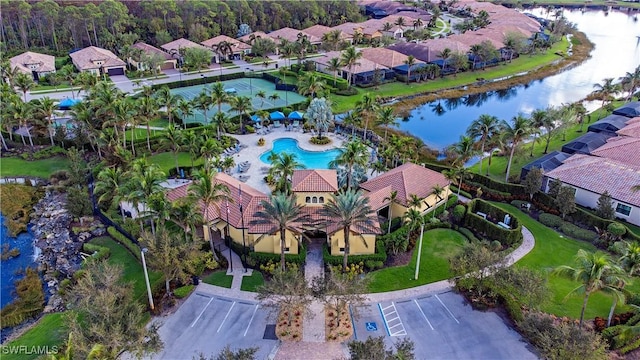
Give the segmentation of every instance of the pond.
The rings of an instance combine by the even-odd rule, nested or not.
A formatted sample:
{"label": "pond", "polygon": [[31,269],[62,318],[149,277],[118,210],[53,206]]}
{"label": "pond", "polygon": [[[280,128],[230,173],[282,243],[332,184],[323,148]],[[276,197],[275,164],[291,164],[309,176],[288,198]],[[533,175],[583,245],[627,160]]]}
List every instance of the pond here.
{"label": "pond", "polygon": [[4,218],[0,213],[0,243],[3,248],[7,243],[10,249],[19,249],[20,255],[11,259],[5,260],[0,262],[0,308],[5,306],[13,300],[13,294],[15,290],[15,281],[23,278],[24,270],[28,267],[37,267],[35,260],[38,254],[39,249],[35,247],[30,229],[26,232],[23,232],[15,237],[9,236],[7,228],[4,223]]}
{"label": "pond", "polygon": [[[465,131],[470,123],[482,114],[491,114],[507,121],[519,113],[529,114],[534,110],[574,102],[584,98],[593,91],[595,83],[602,83],[604,78],[619,78],[636,68],[640,63],[640,22],[627,13],[596,11],[565,10],[564,14],[567,19],[575,24],[595,45],[590,58],[578,66],[555,75],[504,91],[497,91],[459,98],[437,101],[425,104],[412,110],[408,119],[400,123],[400,129],[408,132],[422,139],[427,146],[440,150],[456,142]],[[552,13],[548,14],[542,9],[527,10],[537,16],[552,18]],[[593,110],[601,103],[585,104],[589,110]]]}

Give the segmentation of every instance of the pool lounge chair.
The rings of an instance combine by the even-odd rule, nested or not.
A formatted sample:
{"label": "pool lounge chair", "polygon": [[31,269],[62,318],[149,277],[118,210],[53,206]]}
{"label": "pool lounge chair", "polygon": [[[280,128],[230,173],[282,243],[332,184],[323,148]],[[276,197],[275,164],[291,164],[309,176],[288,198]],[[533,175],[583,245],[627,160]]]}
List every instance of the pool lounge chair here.
{"label": "pool lounge chair", "polygon": [[275,120],[273,123],[273,127],[277,128],[281,127],[281,124],[279,120]]}
{"label": "pool lounge chair", "polygon": [[294,120],[292,124],[293,129],[294,128],[298,128],[300,125],[299,121],[295,120]]}

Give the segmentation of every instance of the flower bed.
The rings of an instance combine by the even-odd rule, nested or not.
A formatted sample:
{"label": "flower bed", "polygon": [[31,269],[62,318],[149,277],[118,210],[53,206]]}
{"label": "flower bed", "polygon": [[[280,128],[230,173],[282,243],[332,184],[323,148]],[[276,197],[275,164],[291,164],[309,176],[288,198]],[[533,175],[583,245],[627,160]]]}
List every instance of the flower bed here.
{"label": "flower bed", "polygon": [[298,309],[282,309],[279,314],[276,326],[276,334],[279,340],[284,341],[301,341],[303,332],[303,312]]}
{"label": "flower bed", "polygon": [[335,342],[343,342],[350,339],[353,334],[353,329],[350,315],[346,308],[346,307],[338,313],[333,307],[327,306],[325,309],[325,331],[326,341]]}

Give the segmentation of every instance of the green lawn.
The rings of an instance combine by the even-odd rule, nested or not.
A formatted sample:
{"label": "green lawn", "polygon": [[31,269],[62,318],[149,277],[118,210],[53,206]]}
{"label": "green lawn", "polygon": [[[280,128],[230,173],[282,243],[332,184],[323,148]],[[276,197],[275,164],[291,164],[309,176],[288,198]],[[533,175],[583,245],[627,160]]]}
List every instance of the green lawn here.
{"label": "green lawn", "polygon": [[[173,153],[169,152],[162,153],[156,154],[148,157],[149,163],[158,164],[163,171],[168,174],[171,169],[175,169],[175,159]],[[178,155],[178,164],[182,167],[191,166],[191,155],[186,152],[179,152]],[[203,164],[203,160],[199,158],[193,162],[196,166]]]}
{"label": "green lawn", "polygon": [[416,266],[418,245],[416,245],[411,262],[406,266],[402,266],[387,268],[375,271],[369,274],[371,281],[369,285],[370,292],[383,292],[403,289],[422,285],[450,278],[451,276],[449,269],[448,259],[457,254],[467,241],[463,235],[456,231],[448,229],[434,229],[424,233],[420,268],[418,280],[413,280]]}
{"label": "green lawn", "polygon": [[241,286],[241,290],[244,291],[256,292],[257,287],[264,284],[264,280],[263,276],[261,272],[253,269],[252,275],[247,277],[247,276],[243,277]]}
{"label": "green lawn", "polygon": [[[35,92],[51,90],[56,91],[66,91],[70,89],[71,87],[68,82],[55,86],[51,85],[37,85],[33,87],[30,91],[31,92]],[[74,91],[80,88],[78,87],[73,87]]]}
{"label": "green lawn", "polygon": [[158,119],[150,121],[150,126],[155,127],[162,127],[164,128],[168,126],[169,124],[169,123],[168,119],[160,118],[162,119]]}
{"label": "green lawn", "polygon": [[[134,140],[139,140],[148,138],[147,137],[147,132],[146,125],[140,125],[144,127],[140,127],[142,128],[128,129],[126,130],[126,134],[127,142],[130,143],[132,130],[133,132],[133,136]],[[164,131],[161,130],[157,130],[151,129],[150,132],[152,137]]]}
{"label": "green lawn", "polygon": [[212,273],[206,277],[202,278],[202,281],[208,284],[227,288],[231,288],[232,282],[234,277],[226,274],[226,270],[217,271]]}
{"label": "green lawn", "polygon": [[59,170],[68,169],[69,167],[69,160],[65,157],[57,157],[46,159],[30,161],[15,157],[7,157],[0,159],[0,175],[4,177],[21,176],[29,176],[43,178],[47,179],[53,173]]}
{"label": "green lawn", "polygon": [[[515,215],[520,223],[532,232],[536,241],[534,249],[515,265],[549,273],[558,266],[563,265],[574,266],[573,259],[579,249],[583,249],[587,251],[596,251],[595,247],[588,243],[567,238],[538,222],[511,205],[493,202],[493,204]],[[579,283],[554,276],[549,276],[548,284],[552,294],[548,302],[541,307],[543,311],[560,316],[568,316],[574,318],[579,318],[582,302],[582,295],[569,296],[565,301],[565,296],[573,289],[579,286]],[[585,315],[585,319],[591,319],[596,316],[607,317],[612,301],[610,297],[598,292],[590,297]],[[625,288],[632,292],[640,292],[640,280]],[[619,311],[626,309],[623,307],[618,307]]]}
{"label": "green lawn", "polygon": [[[109,264],[119,265],[123,267],[123,281],[133,283],[134,289],[134,298],[139,299],[146,299],[147,293],[142,264],[124,247],[110,237],[101,237],[90,240],[90,243],[109,248],[111,250],[111,254],[108,260]],[[162,281],[162,274],[158,272],[149,271],[149,279],[153,289],[155,283]]]}
{"label": "green lawn", "polygon": [[510,63],[504,63],[498,66],[478,71],[469,71],[425,82],[408,84],[399,82],[380,85],[378,89],[370,88],[365,89],[357,88],[358,94],[350,96],[344,96],[332,94],[329,97],[332,103],[332,108],[334,113],[340,113],[345,112],[354,108],[356,102],[362,98],[362,95],[368,92],[373,92],[382,97],[393,97],[411,95],[421,93],[435,92],[439,90],[476,83],[479,77],[489,80],[529,71],[550,63],[560,58],[560,57],[554,53],[565,51],[568,47],[568,41],[564,38],[552,46],[552,48],[545,53],[532,56],[522,56],[514,60]]}
{"label": "green lawn", "polygon": [[[6,344],[2,345],[2,349],[6,346],[7,350],[21,346],[26,346],[28,350],[34,347],[48,347],[53,353],[53,347],[57,345],[58,349],[67,339],[67,332],[63,325],[63,313],[51,313],[45,315],[30,329],[16,339]],[[3,351],[0,357],[3,360],[26,360],[35,359],[41,356],[34,351],[24,351],[20,354],[11,354]]]}

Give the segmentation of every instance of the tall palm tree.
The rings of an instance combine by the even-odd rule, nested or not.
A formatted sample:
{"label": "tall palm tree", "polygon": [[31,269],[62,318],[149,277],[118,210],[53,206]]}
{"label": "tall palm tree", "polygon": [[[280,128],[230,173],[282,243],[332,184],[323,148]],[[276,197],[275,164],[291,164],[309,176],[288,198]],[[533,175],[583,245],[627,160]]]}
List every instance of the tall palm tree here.
{"label": "tall palm tree", "polygon": [[173,124],[173,111],[178,105],[178,101],[179,103],[183,96],[171,94],[171,89],[165,85],[159,89],[155,94],[155,98],[157,99],[160,106],[164,106],[167,110],[167,116],[169,119],[169,125]]}
{"label": "tall palm tree", "polygon": [[343,271],[346,271],[347,267],[350,248],[350,235],[351,231],[357,232],[360,229],[373,227],[375,213],[371,208],[369,202],[369,198],[364,196],[362,192],[354,189],[348,189],[339,192],[338,194],[332,194],[332,198],[323,206],[322,213],[329,218],[331,222],[343,229],[345,246],[344,245]]}
{"label": "tall palm tree", "polygon": [[620,91],[620,84],[613,84],[614,78],[605,78],[602,83],[597,83],[593,85],[594,89],[595,89],[594,94],[598,95],[602,102],[602,107],[604,107],[607,102],[611,101],[613,96]]}
{"label": "tall palm tree", "polygon": [[625,270],[632,276],[640,275],[640,243],[636,241],[634,242],[627,242],[623,254],[619,260]]}
{"label": "tall palm tree", "polygon": [[353,140],[343,145],[342,152],[333,160],[329,164],[330,168],[336,168],[339,166],[345,166],[347,173],[347,187],[351,188],[354,185],[352,180],[354,167],[358,165],[365,168],[368,161],[367,147],[359,140]]}
{"label": "tall palm tree", "polygon": [[273,104],[274,105],[276,104],[277,100],[281,99],[280,98],[280,96],[276,93],[272,93],[268,98]]}
{"label": "tall palm tree", "polygon": [[443,173],[449,181],[455,182],[458,189],[457,194],[458,198],[460,195],[461,185],[464,180],[472,177],[472,175],[468,168],[462,166],[458,166],[444,171]]}
{"label": "tall palm tree", "polygon": [[443,65],[442,70],[445,71],[446,69],[447,64],[447,60],[452,56],[452,50],[448,48],[446,48],[439,52],[438,52],[437,56],[443,60]]}
{"label": "tall palm tree", "polygon": [[249,114],[253,109],[251,98],[244,96],[238,96],[232,98],[231,105],[232,110],[238,113],[239,117],[240,127],[240,134],[244,134],[243,116],[249,116]]}
{"label": "tall palm tree", "polygon": [[391,225],[393,219],[392,214],[392,209],[393,205],[397,199],[397,194],[398,194],[396,190],[391,190],[390,195],[384,198],[383,201],[388,203],[389,210],[388,211],[389,215],[388,216],[388,229],[387,233],[390,233]]}
{"label": "tall palm tree", "polygon": [[203,216],[198,207],[196,202],[191,198],[188,197],[179,199],[172,204],[168,220],[179,226],[184,230],[185,236],[185,242],[189,242],[189,235],[191,235],[192,240],[196,240],[197,236],[197,226],[203,224]]}
{"label": "tall palm tree", "polygon": [[54,100],[48,97],[44,97],[40,99],[35,103],[35,111],[42,116],[45,117],[48,123],[48,131],[50,138],[51,146],[54,146],[53,131],[54,133],[53,116],[54,112],[56,108],[56,104],[55,104]]}
{"label": "tall palm tree", "polygon": [[627,95],[626,101],[630,101],[633,96],[640,85],[640,65],[631,72],[626,72],[625,76],[620,78],[622,87],[628,92],[628,97]]}
{"label": "tall palm tree", "polygon": [[298,91],[303,95],[310,95],[311,99],[315,98],[315,95],[319,93],[323,93],[327,86],[325,81],[321,78],[314,72],[307,72],[299,77],[298,87]]}
{"label": "tall palm tree", "polygon": [[407,202],[409,207],[417,210],[421,208],[423,199],[416,194],[410,194]]}
{"label": "tall palm tree", "polygon": [[[24,128],[27,133],[31,147],[34,147],[33,142],[30,130],[30,123],[33,119],[33,109],[31,104],[23,102],[19,99],[17,99],[11,103],[8,108],[9,115],[9,119]],[[23,144],[26,146],[23,135],[21,136]]]}
{"label": "tall palm tree", "polygon": [[228,104],[232,97],[230,94],[225,91],[223,83],[217,81],[211,88],[209,94],[211,103],[216,104],[218,113],[222,112],[221,108],[223,104]]}
{"label": "tall palm tree", "polygon": [[186,127],[186,121],[188,117],[194,114],[193,109],[193,104],[189,101],[185,99],[179,99],[176,106],[180,113],[182,117],[183,128],[184,127]]}
{"label": "tall palm tree", "polygon": [[206,90],[207,89],[203,89],[200,94],[193,99],[192,100],[194,108],[195,108],[203,113],[204,121],[205,125],[209,123],[208,119],[207,118],[207,114],[209,107],[209,96]]}
{"label": "tall palm tree", "polygon": [[212,120],[211,125],[216,129],[217,139],[220,140],[222,131],[225,131],[226,128],[228,123],[230,122],[230,118],[223,112],[216,112],[212,118]]}
{"label": "tall palm tree", "polygon": [[[285,271],[285,266],[286,232],[291,232],[298,240],[304,231],[303,224],[308,220],[306,215],[302,213],[304,206],[296,203],[296,196],[292,194],[288,195],[284,193],[278,192],[269,196],[269,201],[264,200],[260,201],[263,209],[254,213],[255,219],[250,222],[253,225],[266,225],[272,228],[267,232],[272,235],[279,233],[280,237],[280,252],[281,256],[280,263],[282,271]],[[259,241],[265,236],[261,236],[257,241]]]}
{"label": "tall palm tree", "polygon": [[370,120],[375,114],[379,108],[379,103],[380,99],[379,96],[369,93],[365,93],[360,100],[356,101],[356,111],[364,121],[364,126],[363,137],[364,141],[367,141],[367,133],[368,125]]}
{"label": "tall palm tree", "polygon": [[166,129],[163,135],[164,135],[160,140],[160,145],[163,150],[168,150],[172,152],[174,159],[176,170],[176,174],[180,174],[179,173],[178,152],[182,151],[182,134],[175,125],[170,124]]}
{"label": "tall palm tree", "polygon": [[125,199],[125,175],[120,167],[106,167],[98,173],[94,191],[95,193],[101,195],[97,198],[98,203],[110,202],[110,206],[120,207],[121,216],[124,222],[125,216],[123,206],[119,206],[121,201]]}
{"label": "tall palm tree", "polygon": [[405,223],[407,227],[407,243],[409,243],[411,234],[424,220],[423,216],[419,211],[414,208],[410,208],[404,215]]}
{"label": "tall palm tree", "polygon": [[343,64],[339,58],[335,57],[331,58],[327,64],[326,69],[327,71],[331,71],[333,73],[334,83],[334,87],[338,86],[337,85],[337,72],[340,71],[343,66]]}
{"label": "tall palm tree", "polygon": [[387,137],[387,131],[390,126],[394,126],[397,127],[398,125],[397,119],[395,114],[393,108],[389,106],[383,106],[378,109],[376,113],[376,122],[378,126],[384,126],[385,129],[384,134],[384,140],[386,143]]}
{"label": "tall palm tree", "polygon": [[513,156],[516,148],[530,132],[530,120],[522,115],[523,114],[519,114],[512,118],[512,123],[509,123],[503,120],[501,127],[506,137],[511,143],[511,149],[506,173],[505,177],[505,181],[509,181],[508,180],[510,173]]}
{"label": "tall palm tree", "polygon": [[287,194],[290,194],[291,185],[291,181],[293,174],[296,169],[304,169],[305,167],[303,163],[299,162],[295,154],[284,152],[280,153],[272,153],[269,159],[272,165],[268,173],[273,176],[276,182],[276,187],[277,191]]}
{"label": "tall palm tree", "polygon": [[267,97],[266,93],[264,90],[260,90],[256,93],[255,97],[260,99],[261,100],[261,104],[260,107],[262,108],[264,105],[264,101]]}
{"label": "tall palm tree", "polygon": [[294,55],[296,51],[295,44],[289,41],[282,39],[282,40],[278,47],[280,55],[280,59],[281,58],[285,60],[285,65],[290,68],[290,58]]}
{"label": "tall palm tree", "polygon": [[540,128],[544,126],[547,122],[546,119],[548,115],[547,111],[543,109],[535,109],[531,114],[530,123],[531,127],[531,131],[534,136],[530,150],[530,156],[533,157],[533,153],[535,145],[537,141],[537,138],[540,132]]}
{"label": "tall palm tree", "polygon": [[363,56],[362,52],[357,51],[354,46],[350,46],[341,53],[341,61],[343,65],[347,67],[349,71],[347,75],[347,79],[350,87],[352,84],[353,68],[360,65],[359,61]]}
{"label": "tall palm tree", "polygon": [[[148,209],[148,203],[153,195],[164,190],[160,183],[166,179],[166,174],[161,170],[157,164],[147,165],[145,159],[141,159],[141,164],[132,166],[132,168],[129,172],[129,180],[127,184],[128,192],[126,198],[132,202],[137,211],[140,203],[145,203],[145,209]],[[152,230],[155,234],[154,223],[151,220]]]}
{"label": "tall palm tree", "polygon": [[200,201],[204,210],[203,221],[207,226],[207,234],[210,242],[212,254],[217,258],[213,244],[211,229],[211,220],[209,217],[209,209],[213,206],[217,213],[221,215],[220,208],[221,201],[230,202],[234,202],[231,197],[229,188],[223,183],[219,182],[216,178],[216,172],[209,168],[205,168],[195,173],[194,178],[194,182],[188,186],[188,192],[190,197],[195,201]]}
{"label": "tall palm tree", "polygon": [[467,135],[475,139],[480,138],[480,154],[481,158],[480,163],[480,172],[482,175],[482,170],[485,146],[488,138],[492,136],[498,131],[499,127],[499,121],[497,117],[490,115],[486,114],[482,114],[475,120],[469,126],[466,131]]}
{"label": "tall palm tree", "polygon": [[441,196],[445,191],[445,189],[441,186],[439,184],[435,184],[432,188],[430,194],[435,196],[436,200],[434,209],[432,211],[432,217],[433,217],[438,207],[438,203],[445,199]]}
{"label": "tall palm tree", "polygon": [[470,136],[462,135],[464,136],[460,136],[459,141],[451,146],[450,149],[457,157],[453,162],[453,165],[459,164],[458,165],[462,166],[478,152],[474,147],[475,143],[474,139]]}
{"label": "tall palm tree", "polygon": [[23,99],[26,104],[27,100],[26,96],[27,92],[35,86],[35,84],[32,77],[29,75],[25,73],[20,72],[15,76],[14,81],[15,86],[19,88],[23,93]]}
{"label": "tall palm tree", "polygon": [[147,149],[151,152],[150,140],[151,134],[150,122],[157,117],[158,109],[159,105],[156,98],[149,96],[144,96],[139,98],[136,105],[137,105],[138,113],[140,120],[144,123],[146,127],[147,143]]}
{"label": "tall palm tree", "polygon": [[592,253],[587,252],[583,249],[579,249],[574,261],[577,266],[573,267],[565,265],[556,268],[553,273],[559,276],[580,282],[581,284],[570,292],[567,296],[578,292],[583,293],[583,301],[580,318],[580,325],[583,325],[584,315],[590,295],[600,291],[610,286],[607,282],[607,277],[613,272],[614,274],[617,270],[610,257],[606,254],[599,251]]}
{"label": "tall palm tree", "polygon": [[[131,121],[136,114],[136,107],[132,98],[126,98],[128,99],[117,100],[113,108],[114,113],[113,122],[114,128],[120,128],[122,132],[123,140],[123,146],[125,149],[127,145],[126,138],[126,130],[127,126]],[[132,151],[135,155],[135,151],[133,141],[132,142]],[[135,129],[136,128],[132,127],[131,131],[135,133]]]}
{"label": "tall palm tree", "polygon": [[407,85],[410,81],[411,75],[411,68],[416,64],[416,60],[414,56],[410,55],[409,55],[405,61],[403,63],[408,66],[407,73]]}

